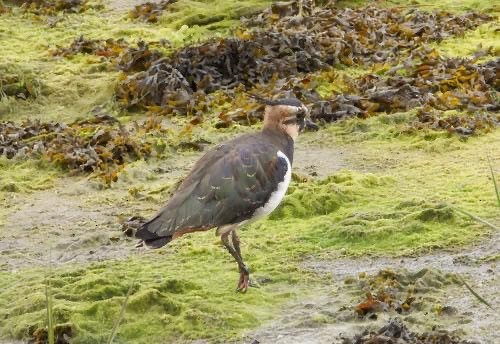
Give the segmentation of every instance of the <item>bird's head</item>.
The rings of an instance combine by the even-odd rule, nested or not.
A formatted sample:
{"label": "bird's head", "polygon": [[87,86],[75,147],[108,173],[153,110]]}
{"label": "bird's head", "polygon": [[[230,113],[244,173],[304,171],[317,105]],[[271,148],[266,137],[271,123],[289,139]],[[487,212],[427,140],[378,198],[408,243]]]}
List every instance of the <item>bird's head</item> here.
{"label": "bird's head", "polygon": [[275,100],[267,100],[256,96],[252,96],[265,105],[264,124],[264,128],[269,128],[276,129],[285,133],[295,140],[300,132],[302,132],[306,127],[310,129],[316,130],[318,129],[317,125],[312,122],[309,117],[309,110],[301,101],[295,98],[283,98]]}

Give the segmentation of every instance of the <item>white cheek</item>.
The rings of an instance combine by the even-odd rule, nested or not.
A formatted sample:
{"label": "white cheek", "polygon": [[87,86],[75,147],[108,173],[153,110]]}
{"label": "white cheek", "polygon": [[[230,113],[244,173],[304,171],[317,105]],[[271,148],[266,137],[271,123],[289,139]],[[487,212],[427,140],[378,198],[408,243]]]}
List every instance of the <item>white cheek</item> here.
{"label": "white cheek", "polygon": [[298,137],[300,129],[299,125],[297,124],[293,125],[291,125],[287,126],[286,131],[289,136],[294,140]]}

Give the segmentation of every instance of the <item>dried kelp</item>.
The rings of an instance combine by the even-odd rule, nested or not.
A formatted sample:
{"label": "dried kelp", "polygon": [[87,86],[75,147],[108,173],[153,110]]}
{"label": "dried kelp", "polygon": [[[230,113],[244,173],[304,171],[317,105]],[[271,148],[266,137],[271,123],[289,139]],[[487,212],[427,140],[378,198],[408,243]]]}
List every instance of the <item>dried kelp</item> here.
{"label": "dried kelp", "polygon": [[[165,108],[171,108],[171,112],[188,113],[192,111],[191,100],[213,92],[217,90],[224,90],[233,89],[239,85],[251,87],[257,84],[268,83],[271,79],[276,77],[283,78],[290,74],[311,72],[317,70],[323,65],[310,39],[304,34],[300,34],[290,37],[279,33],[267,32],[259,32],[251,39],[228,38],[217,40],[212,40],[201,45],[182,49],[171,56],[157,61],[147,70],[128,77],[117,86],[117,98],[127,107],[138,105],[145,107],[152,106],[161,106]],[[283,48],[283,41],[287,45],[286,50],[279,56]],[[272,55],[276,55],[276,59],[271,59]]]}
{"label": "dried kelp", "polygon": [[403,314],[408,314],[415,310],[422,311],[423,307],[439,312],[441,310],[432,308],[439,305],[426,304],[427,301],[433,299],[428,294],[448,284],[459,284],[458,279],[452,274],[445,273],[434,269],[425,268],[415,272],[409,272],[405,270],[399,270],[395,271],[388,269],[380,270],[376,275],[368,275],[362,272],[357,279],[349,278],[346,279],[346,284],[356,284],[355,286],[366,295],[361,302],[354,307],[354,310],[360,318],[363,317],[374,319],[378,317],[377,313],[383,312]]}
{"label": "dried kelp", "polygon": [[86,0],[57,0],[53,1],[49,0],[18,0],[14,1],[21,4],[22,9],[26,12],[32,13],[38,15],[54,15],[58,12],[73,13],[79,13],[83,12],[89,8]]}
{"label": "dried kelp", "polygon": [[383,9],[375,7],[368,7],[357,9],[344,8],[340,9],[333,6],[318,7],[308,10],[303,7],[303,15],[298,14],[298,6],[294,5],[297,10],[278,16],[272,11],[274,7],[253,18],[246,21],[247,26],[266,26],[271,29],[288,35],[293,32],[305,32],[313,39],[322,55],[322,61],[330,65],[341,63],[348,65],[372,62],[386,62],[391,59],[397,59],[405,52],[416,48],[432,41],[439,41],[447,37],[460,34],[479,25],[484,22],[493,19],[488,15],[476,13],[468,13],[460,15],[453,15],[445,11],[428,12],[416,9],[408,10],[397,8]]}
{"label": "dried kelp", "polygon": [[7,97],[16,97],[14,98],[25,100],[29,98],[36,98],[40,94],[42,86],[40,80],[33,76],[33,75],[21,73],[14,73],[7,71],[0,67],[0,99]]}
{"label": "dried kelp", "polygon": [[158,18],[164,10],[166,10],[168,6],[177,1],[175,0],[163,0],[158,3],[154,3],[148,2],[136,6],[131,10],[129,12],[129,18],[134,19],[139,19],[147,22],[154,23],[158,21]]}
{"label": "dried kelp", "polygon": [[[377,319],[380,313],[394,317],[377,330],[370,326],[357,335],[341,336],[342,342],[348,344],[390,343],[407,344],[461,344],[472,343],[462,339],[451,332],[445,330],[434,328],[430,332],[417,333],[410,330],[402,319],[410,320],[416,316],[410,313],[415,312],[430,316],[433,312],[437,315],[453,315],[459,311],[453,306],[442,304],[437,295],[447,289],[446,286],[452,284],[461,285],[460,279],[456,275],[431,268],[424,268],[419,271],[410,272],[404,269],[396,270],[384,269],[373,275],[368,275],[362,271],[357,278],[347,277],[345,281],[346,285],[352,285],[349,289],[355,288],[367,294],[367,298],[355,306],[354,310],[359,318]],[[400,314],[403,318],[399,318]]]}
{"label": "dried kelp", "polygon": [[424,129],[439,130],[443,130],[451,133],[455,133],[461,136],[469,136],[474,134],[478,131],[487,132],[492,130],[496,127],[500,125],[500,113],[489,113],[484,111],[458,114],[448,115],[444,114],[429,107],[426,107],[418,110],[415,120],[410,123],[405,131],[410,133],[415,131]]}
{"label": "dried kelp", "polygon": [[397,318],[395,319],[391,319],[378,330],[366,330],[352,338],[343,338],[343,344],[369,344],[380,343],[415,344],[471,344],[475,342],[462,339],[459,337],[445,330],[438,329],[428,332],[420,333],[416,333],[408,329],[408,328],[401,319]]}
{"label": "dried kelp", "polygon": [[116,180],[117,174],[127,161],[132,161],[151,155],[151,145],[134,135],[134,128],[128,129],[120,125],[116,119],[106,114],[99,114],[94,119],[77,122],[67,125],[59,123],[43,123],[39,121],[26,121],[21,124],[16,124],[12,122],[0,122],[0,155],[4,155],[10,159],[16,156],[26,156],[39,157],[49,160],[57,165],[74,172],[92,172],[101,177],[108,184]]}
{"label": "dried kelp", "polygon": [[483,64],[475,64],[474,59],[454,58],[443,58],[433,50],[418,53],[418,57],[414,57],[406,61],[404,65],[394,68],[384,75],[368,74],[356,80],[353,91],[366,97],[371,104],[370,108],[371,112],[407,110],[415,107],[428,104],[440,110],[461,109],[474,111],[479,109],[497,111],[499,107],[496,93],[499,89],[499,83],[497,75],[500,65],[500,59]]}
{"label": "dried kelp", "polygon": [[[428,92],[423,91],[416,85],[402,83],[373,91],[360,85],[353,90],[351,96],[339,96],[334,99],[322,99],[304,82],[306,74],[329,68],[338,63],[348,65],[398,61],[426,43],[461,33],[492,18],[486,15],[474,13],[454,15],[442,11],[431,13],[417,10],[383,9],[372,7],[361,9],[339,9],[332,7],[302,7],[302,13],[298,13],[301,7],[293,4],[291,8],[282,13],[274,5],[272,9],[245,22],[250,29],[237,32],[235,37],[210,40],[200,45],[183,48],[167,57],[157,59],[148,67],[146,63],[138,66],[136,74],[128,75],[117,85],[116,98],[127,108],[140,107],[167,114],[202,116],[204,112],[220,103],[221,99],[234,99],[239,91],[266,91],[262,94],[272,95],[285,90],[300,96],[306,103],[313,103],[313,116],[329,122],[345,116],[364,115],[368,113],[412,108],[428,102]],[[242,111],[236,111],[229,119],[227,113],[221,113],[222,121],[216,125],[222,127],[235,120],[253,122],[254,107]],[[132,71],[133,67],[122,69]],[[265,26],[257,29],[256,25]]]}
{"label": "dried kelp", "polygon": [[108,58],[111,57],[117,57],[129,46],[124,39],[117,39],[119,40],[109,39],[105,40],[101,39],[86,39],[82,34],[72,42],[68,48],[59,47],[50,53],[54,56],[71,56],[79,53],[84,54],[91,54]]}
{"label": "dried kelp", "polygon": [[123,39],[87,39],[82,35],[77,38],[67,47],[59,47],[49,52],[54,56],[62,56],[66,57],[78,54],[86,54],[99,56],[107,58],[116,68],[125,72],[135,72],[148,69],[153,63],[164,56],[157,50],[151,50],[146,42],[142,41],[138,42],[136,47],[130,45]]}
{"label": "dried kelp", "polygon": [[150,50],[148,44],[142,40],[137,43],[137,48],[133,47],[128,47],[121,52],[116,61],[118,69],[127,72],[135,72],[143,70],[150,68],[152,64],[164,56],[159,51],[155,50]]}
{"label": "dried kelp", "polygon": [[[367,117],[376,113],[405,111],[418,107],[440,110],[457,110],[475,115],[466,115],[437,120],[441,125],[432,125],[431,128],[447,130],[461,134],[474,133],[476,129],[486,131],[499,124],[496,115],[490,112],[497,112],[500,108],[498,99],[499,83],[498,72],[500,64],[500,59],[482,64],[476,64],[475,59],[453,58],[443,58],[433,50],[422,49],[410,57],[402,64],[392,68],[383,74],[370,73],[349,81],[346,93],[322,99],[315,90],[315,85],[304,83],[304,79],[290,77],[277,88],[280,92],[289,91],[300,97],[310,106],[312,119],[329,122],[348,117]],[[429,127],[429,121],[423,122],[419,120],[422,125],[412,125],[413,128]]]}
{"label": "dried kelp", "polygon": [[378,312],[385,311],[394,310],[398,313],[408,313],[412,307],[412,303],[416,300],[416,291],[414,285],[415,281],[414,276],[409,276],[389,270],[381,270],[378,275],[360,278],[358,282],[361,289],[365,290],[366,294],[366,300],[356,305],[355,310],[359,316],[363,316],[376,317],[374,314]]}
{"label": "dried kelp", "polygon": [[[75,331],[74,325],[70,323],[63,324],[56,324],[53,329],[54,333],[55,343],[60,344],[69,344],[72,337],[74,337]],[[48,333],[47,328],[43,327],[39,327],[34,330],[28,343],[31,344],[43,344],[49,342],[48,337]]]}

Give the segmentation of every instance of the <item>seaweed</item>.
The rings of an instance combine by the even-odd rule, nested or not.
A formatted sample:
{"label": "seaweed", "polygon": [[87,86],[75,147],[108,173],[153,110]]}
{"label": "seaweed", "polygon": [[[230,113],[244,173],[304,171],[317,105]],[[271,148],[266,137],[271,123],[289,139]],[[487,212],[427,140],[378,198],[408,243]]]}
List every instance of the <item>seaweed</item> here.
{"label": "seaweed", "polygon": [[19,99],[26,100],[29,98],[35,98],[39,96],[41,92],[42,84],[40,80],[30,72],[19,70],[16,67],[11,70],[11,66],[3,65],[5,66],[0,65],[0,100],[7,97],[13,97]]}
{"label": "seaweed", "polygon": [[137,43],[137,48],[132,47],[128,47],[122,50],[116,60],[117,68],[125,72],[134,72],[143,70],[147,69],[156,61],[163,57],[163,54],[156,50],[150,50],[148,44],[142,40]]}
{"label": "seaweed", "polygon": [[54,15],[59,12],[70,13],[79,13],[83,12],[89,8],[88,1],[86,0],[58,0],[54,1],[44,0],[16,0],[15,2],[19,3],[24,12],[31,13],[37,15]]}
{"label": "seaweed", "polygon": [[85,54],[103,57],[114,64],[118,70],[126,72],[135,72],[147,69],[156,61],[164,56],[157,50],[149,50],[149,44],[143,41],[137,42],[137,47],[131,46],[123,39],[87,39],[82,35],[74,39],[75,40],[67,47],[58,47],[50,52],[52,56],[58,56],[69,57],[78,54]]}
{"label": "seaweed", "polygon": [[12,12],[12,8],[8,6],[6,6],[1,0],[0,2],[0,15],[10,13]]}
{"label": "seaweed", "polygon": [[405,270],[396,270],[386,269],[380,270],[376,275],[368,275],[364,272],[360,273],[358,279],[349,278],[345,280],[345,284],[358,283],[354,286],[363,291],[366,295],[363,301],[355,306],[354,310],[360,318],[377,319],[377,313],[384,312],[403,314],[408,314],[414,311],[421,311],[423,306],[422,302],[428,299],[426,295],[430,292],[449,284],[461,284],[457,276],[449,273],[445,273],[435,269],[425,268],[415,272],[409,272]]}
{"label": "seaweed", "polygon": [[432,331],[421,333],[416,333],[410,330],[400,318],[389,319],[382,327],[377,330],[365,330],[361,333],[356,335],[352,338],[343,338],[343,344],[361,344],[384,343],[413,344],[466,344],[475,343],[475,342],[462,339],[456,335],[442,329],[433,329]]}
{"label": "seaweed", "polygon": [[82,34],[72,42],[69,47],[63,48],[63,46],[51,51],[52,56],[63,56],[65,57],[81,53],[82,54],[91,54],[108,58],[113,57],[117,58],[128,46],[127,42],[123,39],[116,40],[112,39],[102,40],[104,39],[86,39]]}
{"label": "seaweed", "polygon": [[[355,81],[354,92],[364,95],[368,101],[376,105],[371,107],[371,111],[405,111],[418,106],[429,105],[439,110],[445,110],[458,109],[474,111],[480,110],[497,111],[500,107],[495,94],[500,88],[497,76],[500,58],[483,64],[475,64],[475,58],[470,59],[458,58],[443,58],[434,50],[420,49],[407,59],[404,64],[393,68],[383,75],[368,74]],[[400,75],[402,69],[406,75]]]}
{"label": "seaweed", "polygon": [[176,0],[163,0],[158,3],[147,2],[136,6],[131,10],[130,10],[128,14],[129,18],[134,19],[139,19],[146,22],[153,23],[157,22],[159,17],[163,11],[167,9],[169,5],[176,2]]}
{"label": "seaweed", "polygon": [[[238,97],[243,92],[259,93],[268,96],[285,93],[294,94],[310,105],[313,118],[328,122],[351,116],[365,116],[378,112],[405,110],[428,103],[439,108],[458,108],[452,97],[467,96],[460,104],[461,108],[476,106],[489,110],[495,107],[493,96],[489,96],[497,66],[493,63],[478,66],[469,61],[434,57],[425,47],[426,43],[462,33],[492,19],[489,15],[474,13],[456,15],[441,11],[431,13],[413,9],[408,11],[396,8],[384,9],[369,7],[358,9],[339,9],[331,6],[315,7],[306,3],[292,2],[285,7],[275,4],[268,10],[242,22],[247,27],[237,31],[233,37],[212,39],[202,44],[181,48],[167,57],[155,56],[143,64],[136,64],[135,68],[120,68],[127,73],[116,86],[116,98],[126,109],[141,108],[164,114],[187,115],[202,117],[203,113],[216,108],[225,101],[236,99],[234,113],[220,112],[221,121],[215,125],[219,128],[228,126],[234,122],[251,124],[260,119],[255,114],[260,105],[248,105],[249,97]],[[376,75],[354,81],[350,94],[338,95],[325,99],[319,96],[311,79],[311,73],[330,70],[339,63],[347,66],[398,63],[404,59],[413,62],[424,60],[409,78],[399,75],[388,77]],[[421,72],[431,61],[436,69],[427,80]],[[483,79],[480,89],[471,81],[475,76]],[[135,53],[141,58],[149,56],[147,49]],[[437,89],[444,93],[432,98]],[[378,85],[375,91],[368,86]],[[436,83],[432,89],[426,85]]]}
{"label": "seaweed", "polygon": [[412,276],[408,277],[400,273],[389,270],[380,270],[377,275],[366,277],[365,275],[360,276],[359,285],[366,293],[366,299],[355,306],[354,310],[360,317],[367,316],[371,318],[376,317],[374,314],[382,311],[394,310],[398,313],[407,313],[412,309],[412,304],[416,299],[416,291],[413,285],[414,281]]}
{"label": "seaweed", "polygon": [[425,107],[418,110],[415,120],[409,123],[407,129],[404,131],[410,133],[416,130],[428,129],[435,130],[443,130],[451,133],[455,133],[461,136],[469,136],[474,134],[479,131],[487,132],[492,130],[496,127],[500,125],[500,116],[498,113],[478,112],[458,114],[448,116],[429,107]]}
{"label": "seaweed", "polygon": [[128,129],[120,125],[118,121],[110,115],[99,114],[92,120],[79,121],[68,125],[60,123],[43,123],[39,121],[26,121],[20,124],[12,122],[0,122],[0,155],[4,155],[9,159],[19,156],[26,156],[43,158],[63,168],[73,172],[92,173],[99,177],[107,184],[117,180],[118,173],[123,167],[126,162],[148,157],[151,152],[151,145],[134,135],[138,128]]}
{"label": "seaweed", "polygon": [[[53,339],[52,343],[63,344],[69,344],[72,338],[75,334],[75,330],[74,325],[66,323],[62,324],[58,324],[53,327],[54,332]],[[40,327],[34,330],[28,343],[33,344],[41,344],[50,343],[47,328]]]}

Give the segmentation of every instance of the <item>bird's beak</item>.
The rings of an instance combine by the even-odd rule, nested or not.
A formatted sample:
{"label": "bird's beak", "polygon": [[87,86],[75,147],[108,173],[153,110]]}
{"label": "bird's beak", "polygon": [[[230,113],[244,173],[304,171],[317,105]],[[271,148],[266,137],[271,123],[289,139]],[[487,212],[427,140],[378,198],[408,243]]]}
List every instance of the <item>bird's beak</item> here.
{"label": "bird's beak", "polygon": [[303,108],[305,113],[305,117],[300,127],[300,131],[302,131],[305,129],[315,131],[319,130],[319,126],[314,123],[310,118],[310,113],[308,108],[304,105],[303,104]]}
{"label": "bird's beak", "polygon": [[313,122],[310,118],[306,118],[305,121],[305,129],[315,131],[319,130],[319,126]]}

